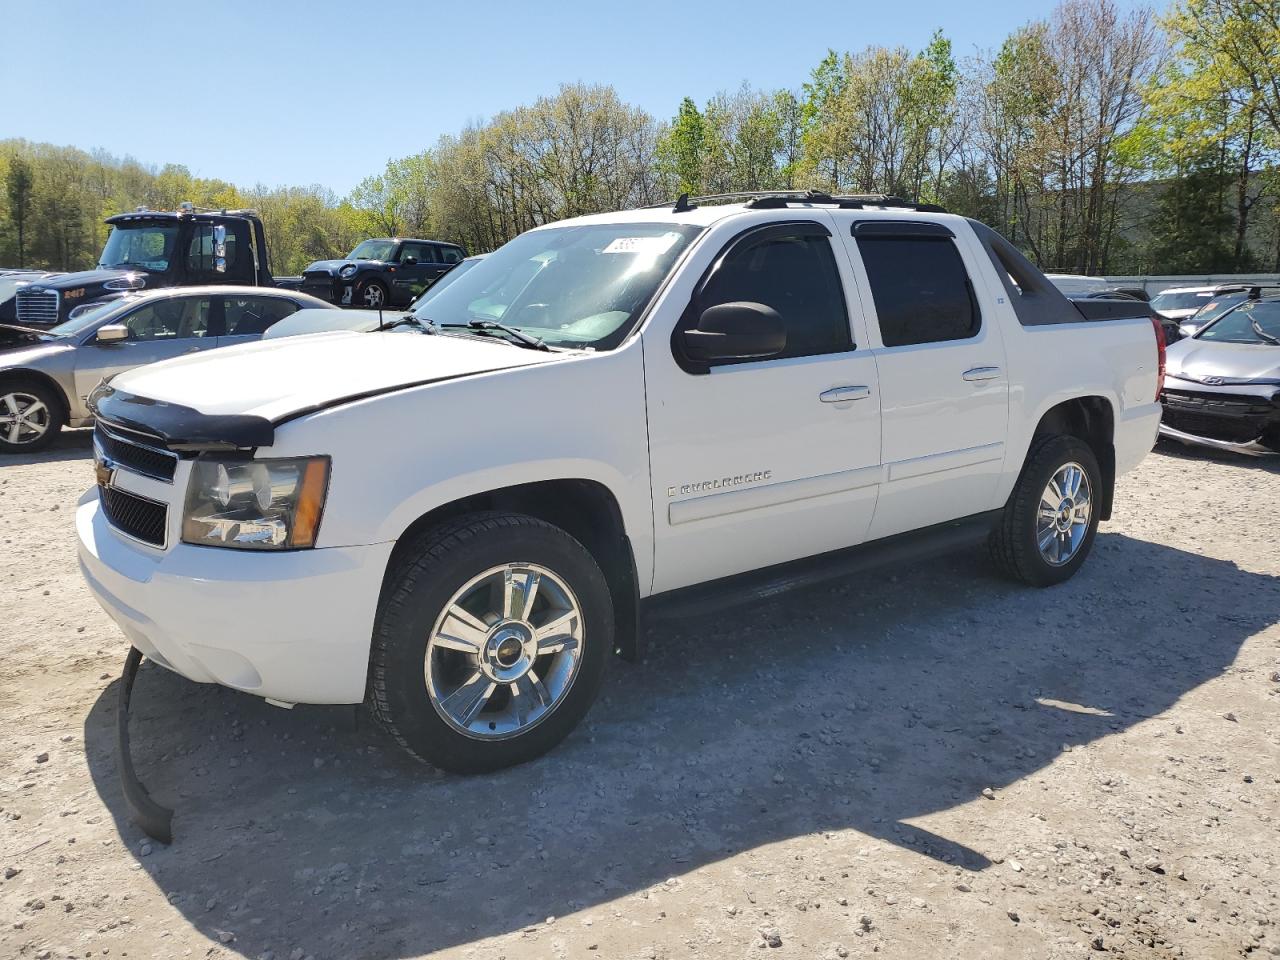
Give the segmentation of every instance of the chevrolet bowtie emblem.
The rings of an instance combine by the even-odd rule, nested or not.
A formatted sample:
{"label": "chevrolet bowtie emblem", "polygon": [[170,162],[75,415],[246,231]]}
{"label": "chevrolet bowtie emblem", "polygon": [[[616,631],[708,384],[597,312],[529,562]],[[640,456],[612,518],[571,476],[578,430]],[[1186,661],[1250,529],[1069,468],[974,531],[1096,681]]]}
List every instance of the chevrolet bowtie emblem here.
{"label": "chevrolet bowtie emblem", "polygon": [[97,484],[104,487],[110,486],[114,473],[114,466],[108,461],[100,459],[95,459],[94,464],[95,476]]}

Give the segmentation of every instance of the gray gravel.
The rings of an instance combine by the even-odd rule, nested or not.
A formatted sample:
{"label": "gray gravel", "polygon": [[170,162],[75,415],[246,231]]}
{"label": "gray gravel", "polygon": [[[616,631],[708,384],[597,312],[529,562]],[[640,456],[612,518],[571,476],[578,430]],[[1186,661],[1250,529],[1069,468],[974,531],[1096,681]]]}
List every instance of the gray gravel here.
{"label": "gray gravel", "polygon": [[587,724],[542,761],[493,776],[467,779],[439,774],[406,758],[357,711],[300,707],[287,712],[235,692],[194,685],[144,664],[135,693],[135,759],[154,794],[177,808],[175,845],[152,844],[124,816],[113,755],[115,700],[126,643],[82,587],[73,557],[72,507],[91,477],[87,436],[68,433],[50,453],[0,463],[0,637],[6,653],[0,699],[0,957],[410,958],[435,953],[456,958],[925,957],[1280,957],[1280,518],[1280,464],[1159,450],[1123,483],[1092,560],[1070,585],[1038,592],[1002,582],[978,553],[869,575],[714,617],[655,627],[644,665],[615,664]]}

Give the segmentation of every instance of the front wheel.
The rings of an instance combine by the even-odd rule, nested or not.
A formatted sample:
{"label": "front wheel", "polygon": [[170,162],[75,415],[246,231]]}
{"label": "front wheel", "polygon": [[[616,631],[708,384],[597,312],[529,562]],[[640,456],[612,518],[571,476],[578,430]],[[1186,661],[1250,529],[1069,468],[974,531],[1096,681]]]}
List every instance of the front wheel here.
{"label": "front wheel", "polygon": [[63,424],[62,407],[59,400],[49,388],[39,383],[12,382],[0,385],[0,453],[20,453],[33,452],[47,447],[57,436]]}
{"label": "front wheel", "polygon": [[386,287],[380,282],[376,280],[370,280],[361,287],[358,299],[363,306],[370,309],[378,309],[386,307],[388,302],[388,292]]}
{"label": "front wheel", "polygon": [[990,537],[991,553],[998,567],[1008,576],[1034,586],[1048,586],[1066,581],[1073,576],[1088,556],[1097,532],[1099,499],[1102,492],[1100,471],[1093,451],[1084,441],[1072,436],[1048,436],[1036,438],[999,524]]}
{"label": "front wheel", "polygon": [[415,755],[443,769],[464,773],[491,771],[533,759],[557,745],[582,720],[598,691],[613,638],[613,608],[605,578],[589,552],[565,531],[526,515],[489,513],[468,515],[429,531],[393,568],[374,632],[369,696],[375,716],[399,743]]}

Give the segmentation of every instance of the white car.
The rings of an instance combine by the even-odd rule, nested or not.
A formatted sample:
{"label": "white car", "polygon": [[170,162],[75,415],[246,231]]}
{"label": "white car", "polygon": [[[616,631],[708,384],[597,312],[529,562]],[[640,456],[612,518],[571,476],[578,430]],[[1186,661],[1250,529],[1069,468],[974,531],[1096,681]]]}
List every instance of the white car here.
{"label": "white car", "polygon": [[1151,299],[1150,304],[1153,309],[1164,317],[1182,323],[1184,328],[1182,332],[1184,336],[1191,336],[1202,324],[1185,324],[1202,309],[1225,295],[1236,294],[1247,294],[1249,284],[1221,284],[1212,285],[1174,287],[1163,289]]}
{"label": "white car", "polygon": [[716,601],[846,572],[854,562],[989,538],[997,564],[1016,579],[1041,587],[1068,580],[1088,557],[1099,521],[1109,517],[1115,480],[1149,452],[1157,433],[1163,344],[1149,317],[1105,300],[1092,320],[999,235],[962,217],[863,198],[769,195],[739,203],[632,210],[559,222],[523,233],[424,303],[413,320],[387,332],[328,332],[220,350],[121,374],[92,398],[103,429],[126,439],[98,452],[97,483],[77,507],[80,558],[89,587],[140,653],[194,681],[220,683],[280,703],[368,704],[395,739],[421,758],[454,771],[488,771],[540,755],[564,738],[590,708],[610,654],[637,655],[642,608]]}

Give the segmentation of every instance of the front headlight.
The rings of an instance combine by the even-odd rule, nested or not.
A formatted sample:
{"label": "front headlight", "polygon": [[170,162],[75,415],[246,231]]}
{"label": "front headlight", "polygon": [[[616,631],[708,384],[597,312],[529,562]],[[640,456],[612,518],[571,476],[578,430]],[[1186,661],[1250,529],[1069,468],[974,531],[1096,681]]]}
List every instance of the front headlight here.
{"label": "front headlight", "polygon": [[356,265],[352,264],[348,264],[339,269],[339,277],[343,279],[349,279],[355,275],[358,269]]}
{"label": "front headlight", "polygon": [[195,462],[187,492],[181,540],[191,544],[250,549],[294,549],[314,546],[327,490],[330,460],[324,456],[286,459],[240,460],[200,459]]}

